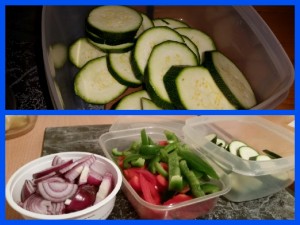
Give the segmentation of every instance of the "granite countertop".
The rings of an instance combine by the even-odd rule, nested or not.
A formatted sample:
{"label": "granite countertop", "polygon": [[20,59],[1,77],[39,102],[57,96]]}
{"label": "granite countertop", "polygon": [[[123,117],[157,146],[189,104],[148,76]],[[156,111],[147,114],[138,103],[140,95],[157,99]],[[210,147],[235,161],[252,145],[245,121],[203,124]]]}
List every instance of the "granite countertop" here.
{"label": "granite countertop", "polygon": [[[238,203],[231,202],[224,198],[220,197],[214,210],[207,215],[199,219],[260,219],[294,219],[295,209],[294,196],[288,191],[284,189],[276,194],[255,200]],[[49,128],[45,130],[42,154],[43,155],[65,151],[86,151],[99,154],[104,155],[98,142],[99,137],[105,132],[109,130],[110,125],[94,125],[92,126],[57,127]],[[108,219],[138,219],[139,217],[134,209],[121,191],[117,194],[116,204],[111,214]]]}

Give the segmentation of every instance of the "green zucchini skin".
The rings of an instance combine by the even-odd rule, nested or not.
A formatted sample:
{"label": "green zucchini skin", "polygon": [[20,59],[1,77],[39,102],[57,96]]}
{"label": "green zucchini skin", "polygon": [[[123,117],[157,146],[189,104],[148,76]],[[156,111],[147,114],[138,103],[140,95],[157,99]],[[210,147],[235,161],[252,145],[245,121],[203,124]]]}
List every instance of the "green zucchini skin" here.
{"label": "green zucchini skin", "polygon": [[221,88],[220,88],[221,90],[230,102],[238,109],[245,109],[236,98],[231,91],[227,86],[221,77],[219,73],[215,67],[213,62],[212,55],[213,51],[211,52],[206,52],[204,53],[205,61],[203,62],[203,66],[207,68],[210,72],[211,73],[214,80]]}
{"label": "green zucchini skin", "polygon": [[181,100],[178,94],[177,94],[179,90],[178,89],[176,84],[176,80],[178,76],[180,76],[181,71],[185,69],[187,67],[185,66],[172,66],[168,71],[164,77],[164,84],[171,100],[174,106],[175,104],[177,110],[178,109],[185,109],[187,108],[183,105]]}

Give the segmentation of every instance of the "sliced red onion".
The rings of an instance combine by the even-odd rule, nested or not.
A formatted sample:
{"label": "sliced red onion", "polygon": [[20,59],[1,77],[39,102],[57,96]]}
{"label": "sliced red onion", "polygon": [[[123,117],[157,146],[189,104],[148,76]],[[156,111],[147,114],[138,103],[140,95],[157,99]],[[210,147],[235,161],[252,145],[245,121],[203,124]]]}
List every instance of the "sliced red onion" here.
{"label": "sliced red onion", "polygon": [[62,164],[56,165],[57,166],[52,166],[41,171],[33,174],[33,178],[36,179],[37,179],[44,176],[54,172],[56,173],[58,171],[64,168],[69,166],[69,165],[73,163],[73,160],[72,159],[67,161]]}
{"label": "sliced red onion", "polygon": [[52,204],[52,215],[59,215],[63,214],[65,210],[65,206],[64,202],[54,202],[50,203]]}
{"label": "sliced red onion", "polygon": [[51,182],[49,183],[54,182],[64,183],[67,181],[63,178],[58,176],[55,176],[51,177],[47,179],[43,180],[43,182]]}
{"label": "sliced red onion", "polygon": [[83,168],[82,172],[81,173],[78,181],[78,185],[86,184],[88,179],[88,175],[90,170],[88,165],[85,165]]}
{"label": "sliced red onion", "polygon": [[90,169],[87,179],[87,183],[93,185],[99,186],[101,183],[103,178],[102,175],[99,174],[91,170]]}
{"label": "sliced red onion", "polygon": [[113,177],[111,173],[107,172],[106,172],[101,183],[98,191],[96,197],[95,204],[101,201],[107,197],[113,188]]}
{"label": "sliced red onion", "polygon": [[36,179],[33,179],[33,183],[36,184],[43,181],[47,180],[51,178],[56,177],[57,173],[56,175],[56,172],[52,172],[48,174],[47,174],[44,176],[40,177]]}
{"label": "sliced red onion", "polygon": [[97,191],[97,187],[93,185],[90,185],[86,184],[80,186],[74,197],[67,202],[68,204],[65,205],[65,209],[66,213],[68,213],[78,211],[86,208],[93,205],[95,201]]}
{"label": "sliced red onion", "polygon": [[90,158],[82,162],[74,167],[70,170],[64,175],[65,179],[66,179],[71,182],[75,180],[78,176],[79,177],[85,166],[90,166],[95,160],[95,158],[94,157],[90,157]]}
{"label": "sliced red onion", "polygon": [[23,208],[32,212],[38,213],[40,214],[51,215],[53,210],[53,205],[52,207],[51,201],[46,200],[39,195],[37,194],[33,194],[29,196],[23,204]]}
{"label": "sliced red onion", "polygon": [[52,162],[52,166],[60,165],[61,164],[65,162],[59,155],[57,155],[53,158]]}
{"label": "sliced red onion", "polygon": [[67,183],[55,182],[39,182],[37,185],[38,191],[44,199],[54,202],[62,202],[69,198],[71,198],[76,192],[78,188],[78,185],[76,184]]}
{"label": "sliced red onion", "polygon": [[95,158],[92,154],[92,156],[90,155],[86,156],[84,156],[76,160],[71,164],[66,167],[65,167],[60,170],[59,169],[59,173],[63,174],[67,172],[79,164],[80,164],[88,160],[92,157]]}
{"label": "sliced red onion", "polygon": [[24,202],[28,197],[34,193],[35,193],[36,189],[36,185],[30,180],[25,180],[25,181],[22,188],[21,193],[21,201]]}
{"label": "sliced red onion", "polygon": [[102,162],[98,161],[95,161],[92,165],[91,163],[90,170],[94,171],[94,172],[99,174],[103,176],[106,171],[106,167],[105,166]]}

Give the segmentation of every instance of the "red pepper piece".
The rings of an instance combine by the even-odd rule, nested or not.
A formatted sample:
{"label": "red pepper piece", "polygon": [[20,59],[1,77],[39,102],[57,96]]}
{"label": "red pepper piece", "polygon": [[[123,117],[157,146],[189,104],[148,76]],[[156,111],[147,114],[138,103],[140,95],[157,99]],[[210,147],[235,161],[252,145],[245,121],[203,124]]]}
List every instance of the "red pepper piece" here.
{"label": "red pepper piece", "polygon": [[131,177],[129,181],[129,183],[136,192],[141,192],[141,187],[140,180],[138,175],[134,175],[136,176]]}
{"label": "red pepper piece", "polygon": [[193,199],[193,197],[186,194],[178,194],[176,195],[170,199],[163,203],[163,205],[165,205],[178,204],[178,203]]}
{"label": "red pepper piece", "polygon": [[146,179],[143,174],[140,173],[139,176],[141,188],[142,194],[143,199],[148,202],[154,204],[160,204],[160,199],[158,191],[154,188],[156,187]]}
{"label": "red pepper piece", "polygon": [[168,188],[168,180],[163,176],[159,174],[156,177],[157,183],[157,187],[159,192],[163,192],[167,190]]}
{"label": "red pepper piece", "polygon": [[170,143],[168,141],[164,140],[160,141],[157,143],[161,146],[166,146]]}

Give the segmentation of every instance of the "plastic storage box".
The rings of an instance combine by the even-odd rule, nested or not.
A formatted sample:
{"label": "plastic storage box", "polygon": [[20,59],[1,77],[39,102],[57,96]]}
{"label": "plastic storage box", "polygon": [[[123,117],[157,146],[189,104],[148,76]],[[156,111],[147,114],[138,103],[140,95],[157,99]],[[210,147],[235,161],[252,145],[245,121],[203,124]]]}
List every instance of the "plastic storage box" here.
{"label": "plastic storage box", "polygon": [[[240,7],[222,6],[213,6],[209,7],[199,6],[153,6],[151,7],[141,6],[137,8],[140,12],[146,13],[154,18],[165,17],[169,17],[183,20],[192,27],[197,28],[205,32],[212,37],[216,44],[217,48],[232,60],[244,73],[251,85],[257,98],[258,104],[252,109],[272,109],[276,107],[287,97],[290,87],[294,80],[294,69],[290,61],[282,47],[267,25],[252,7],[244,6]],[[85,18],[92,7],[72,6],[47,6],[43,8],[42,19],[42,44],[44,61],[48,85],[55,109],[103,109],[103,106],[97,106],[84,103],[80,98],[75,95],[73,88],[73,79],[78,70],[71,63],[67,61],[63,67],[59,69],[55,69],[51,58],[50,49],[57,43],[63,44],[66,48],[78,38],[84,36],[85,29],[84,24]]]}
{"label": "plastic storage box", "polygon": [[[256,199],[275,193],[289,186],[294,180],[294,133],[267,120],[256,116],[201,116],[192,118],[187,120],[183,130],[186,142],[193,143],[196,148],[208,157],[212,159],[220,165],[228,173],[232,187],[230,192],[225,195],[226,198],[234,202],[238,202]],[[246,160],[239,157],[220,147],[206,139],[205,136],[212,133],[217,134],[218,137],[229,143],[234,140],[242,141],[262,154],[264,149],[268,149],[282,157],[278,159],[273,159],[266,161],[258,161]]]}
{"label": "plastic storage box", "polygon": [[[230,184],[227,176],[221,168],[210,160],[207,159],[209,162],[215,169],[219,175],[220,179],[217,184],[221,187],[220,191],[215,193],[183,202],[175,205],[165,206],[151,204],[143,200],[130,185],[127,180],[123,177],[123,184],[122,189],[127,198],[135,209],[140,217],[143,219],[192,219],[203,216],[213,210],[219,197],[227,193],[230,189]],[[148,135],[155,141],[166,140],[164,133],[163,133],[166,128],[156,127],[154,123],[150,125],[141,125],[141,123],[135,128],[127,129],[123,126],[126,129],[115,131],[110,131],[102,135],[99,140],[100,145],[106,156],[110,159],[112,159],[112,149],[117,148],[120,150],[124,150],[129,147],[132,143],[134,141],[140,140],[140,135],[141,129],[145,128]],[[180,132],[176,134],[180,134]]]}

